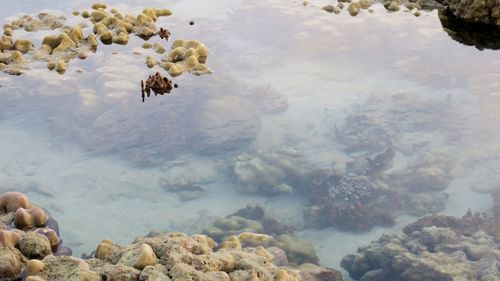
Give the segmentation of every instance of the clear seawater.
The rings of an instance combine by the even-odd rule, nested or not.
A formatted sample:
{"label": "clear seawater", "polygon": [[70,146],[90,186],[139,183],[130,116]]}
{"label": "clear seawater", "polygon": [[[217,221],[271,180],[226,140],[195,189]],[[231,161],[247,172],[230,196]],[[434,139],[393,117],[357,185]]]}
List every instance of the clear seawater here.
{"label": "clear seawater", "polygon": [[[171,42],[177,38],[196,39],[206,44],[210,51],[207,64],[215,73],[198,77],[186,73],[174,80],[181,86],[171,95],[151,98],[141,103],[139,81],[156,71],[146,68],[145,56],[154,52],[141,48],[142,39],[132,36],[128,46],[100,46],[97,52],[84,60],[72,60],[64,76],[46,69],[43,63],[33,63],[30,70],[20,76],[0,75],[0,191],[17,190],[24,192],[36,203],[48,209],[60,225],[64,242],[76,255],[91,252],[101,239],[109,238],[118,243],[126,243],[153,230],[199,232],[215,217],[228,215],[250,203],[263,205],[269,213],[284,223],[301,225],[308,199],[293,195],[271,196],[243,193],[236,191],[230,167],[238,154],[265,149],[293,148],[304,155],[308,162],[318,166],[341,165],[349,160],[335,137],[334,127],[342,125],[347,115],[372,96],[406,95],[416,102],[424,101],[443,105],[429,113],[434,117],[422,122],[437,122],[447,119],[439,129],[429,132],[418,130],[405,132],[400,137],[408,143],[419,143],[425,148],[401,147],[417,156],[429,150],[448,153],[453,161],[453,180],[447,191],[449,196],[444,214],[463,215],[468,208],[487,212],[492,204],[489,195],[480,192],[494,187],[498,183],[500,122],[500,52],[491,50],[482,50],[456,42],[443,30],[436,11],[424,12],[418,18],[407,12],[387,13],[380,4],[373,6],[374,12],[351,17],[345,10],[339,16],[320,10],[325,1],[313,1],[306,7],[299,1],[274,0],[107,1],[108,5],[124,12],[140,12],[145,7],[164,7],[173,10],[173,16],[159,19],[158,24],[172,30]],[[367,233],[342,232],[333,228],[300,230],[295,234],[312,241],[323,265],[338,269],[340,258],[383,233],[396,232],[416,217],[398,217],[396,226],[389,228],[378,227]],[[205,120],[252,119],[258,126],[257,137],[234,151],[212,151],[206,153],[195,145],[176,145],[180,138],[197,138],[192,132]],[[70,16],[73,10],[89,10],[90,1],[22,1],[3,2],[0,17],[4,23],[22,13],[33,14],[43,10],[56,11],[67,15],[71,23],[81,18]],[[245,112],[231,105],[200,109],[199,105],[210,99],[221,99],[222,105],[228,96],[245,96],[262,108],[275,101],[265,93],[273,93],[289,105],[285,111],[266,113]],[[196,182],[207,190],[207,194],[196,200],[182,201],[176,194],[165,191],[159,184],[160,179]],[[25,35],[39,42],[45,33]],[[234,133],[220,129],[213,134]],[[209,121],[204,130],[210,132]]]}

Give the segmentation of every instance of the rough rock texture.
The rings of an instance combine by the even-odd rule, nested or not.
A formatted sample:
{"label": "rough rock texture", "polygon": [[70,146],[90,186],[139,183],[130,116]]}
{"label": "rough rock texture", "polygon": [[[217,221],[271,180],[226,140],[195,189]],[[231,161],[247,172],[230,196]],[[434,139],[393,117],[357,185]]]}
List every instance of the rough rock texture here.
{"label": "rough rock texture", "polygon": [[340,273],[336,271],[309,264],[303,265],[299,268],[293,268],[287,264],[278,266],[273,263],[276,251],[268,251],[263,246],[253,247],[241,247],[241,241],[236,237],[230,237],[219,246],[209,237],[202,235],[187,236],[180,233],[168,233],[151,237],[139,237],[132,245],[122,246],[114,244],[109,240],[104,240],[98,247],[95,253],[96,258],[85,260],[78,259],[71,257],[47,257],[40,261],[36,260],[28,262],[27,280],[118,280],[122,281],[135,280],[227,280],[312,280],[342,280]]}
{"label": "rough rock texture", "polygon": [[376,225],[392,225],[396,216],[403,214],[411,214],[422,215],[442,210],[447,197],[443,190],[447,189],[451,179],[451,165],[447,157],[441,154],[429,154],[408,165],[405,169],[388,174],[384,172],[392,167],[392,162],[395,155],[391,148],[371,158],[359,159],[346,164],[345,174],[329,170],[323,170],[315,171],[309,183],[310,201],[310,206],[305,215],[308,222],[315,227],[322,227],[333,226],[346,230],[367,231]]}
{"label": "rough rock texture", "polygon": [[254,193],[275,194],[290,193],[300,190],[307,178],[310,168],[305,166],[303,156],[296,151],[291,149],[281,149],[276,151],[258,151],[255,156],[250,154],[244,154],[239,156],[236,160],[233,172],[234,182],[237,189],[243,192]]}
{"label": "rough rock texture", "polygon": [[500,25],[500,4],[498,1],[494,0],[478,1],[480,0],[442,0],[442,2],[453,15],[462,20],[470,22],[482,23],[487,24]]}
{"label": "rough rock texture", "polygon": [[204,229],[203,233],[215,239],[215,241],[220,243],[232,236],[237,236],[244,247],[255,247],[259,246],[280,248],[285,251],[286,255],[285,259],[289,262],[294,264],[313,263],[317,264],[319,259],[311,242],[295,237],[291,228],[281,224],[275,219],[266,215],[264,209],[259,206],[250,206],[250,205],[224,218],[218,218],[214,220],[213,225]]}
{"label": "rough rock texture", "polygon": [[367,246],[360,247],[357,254],[352,254],[344,257],[341,264],[349,273],[352,278],[358,280],[414,281],[419,280],[434,280],[438,281],[451,280],[500,280],[500,272],[498,267],[500,252],[494,238],[483,230],[492,220],[468,212],[463,218],[458,218],[443,216],[431,216],[425,217],[405,227],[404,234],[384,235],[378,240]]}
{"label": "rough rock texture", "polygon": [[25,194],[17,192],[8,192],[0,195],[0,280],[20,280],[22,271],[26,268],[29,259],[41,259],[52,255],[71,254],[71,250],[62,246],[61,239],[59,238],[57,222],[43,209],[34,205]]}
{"label": "rough rock texture", "polygon": [[480,50],[489,49],[496,50],[500,49],[500,27],[495,25],[476,23],[467,22],[459,19],[447,10],[441,10],[439,13],[439,18],[444,30],[453,40],[469,46],[473,46]]}

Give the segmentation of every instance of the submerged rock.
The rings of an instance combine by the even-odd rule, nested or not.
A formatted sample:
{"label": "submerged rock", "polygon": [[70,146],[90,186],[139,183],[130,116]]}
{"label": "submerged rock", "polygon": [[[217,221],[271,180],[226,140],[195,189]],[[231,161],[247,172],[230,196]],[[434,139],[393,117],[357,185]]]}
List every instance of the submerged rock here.
{"label": "submerged rock", "polygon": [[[358,249],[358,253],[345,256],[340,265],[345,268],[353,279],[358,280],[414,281],[421,280],[498,280],[500,272],[497,266],[499,254],[498,245],[491,236],[483,231],[483,227],[488,221],[475,215],[469,214],[461,218],[456,218],[444,216],[432,216],[426,217],[406,227],[403,234],[383,235],[380,239]],[[466,232],[462,226],[468,226]]]}

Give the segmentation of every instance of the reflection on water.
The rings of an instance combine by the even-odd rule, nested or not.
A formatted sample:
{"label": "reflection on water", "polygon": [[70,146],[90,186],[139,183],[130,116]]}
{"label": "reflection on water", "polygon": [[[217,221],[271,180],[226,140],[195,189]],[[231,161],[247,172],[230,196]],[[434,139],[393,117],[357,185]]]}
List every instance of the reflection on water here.
{"label": "reflection on water", "polygon": [[[48,208],[59,221],[65,242],[78,254],[89,252],[103,237],[112,237],[114,241],[125,242],[153,230],[173,230],[210,233],[218,237],[249,230],[280,236],[274,243],[305,245],[302,249],[310,249],[311,242],[316,252],[301,260],[314,261],[316,254],[321,264],[338,269],[343,256],[385,233],[395,233],[418,216],[438,212],[461,217],[470,207],[473,211],[490,212],[492,198],[486,191],[497,187],[498,151],[498,75],[500,55],[492,51],[480,51],[451,41],[448,36],[481,49],[495,49],[494,32],[476,33],[435,11],[425,12],[418,18],[403,12],[387,14],[383,5],[373,5],[374,13],[364,13],[354,18],[346,14],[335,15],[294,2],[275,0],[264,3],[225,1],[204,8],[189,0],[166,6],[174,11],[172,17],[157,20],[172,32],[169,42],[182,38],[201,40],[211,51],[207,63],[215,73],[199,77],[184,74],[174,80],[181,86],[174,93],[142,103],[138,82],[161,68],[148,69],[143,60],[155,50],[141,48],[144,40],[132,36],[127,46],[105,46],[85,60],[74,60],[63,76],[47,71],[44,65],[33,63],[25,75],[18,77],[1,74],[0,79],[0,191],[14,189],[26,192],[32,200]],[[72,10],[86,8],[87,3],[65,4],[46,2],[43,7],[27,0],[26,13],[49,7],[69,14]],[[128,5],[109,2],[110,6],[133,12],[141,11],[144,6],[158,6],[160,1],[128,1]],[[262,212],[258,217],[235,213],[249,204],[262,206]],[[0,13],[4,18],[19,10],[8,6]],[[159,37],[147,42],[166,44]],[[268,230],[275,222],[278,229]]]}

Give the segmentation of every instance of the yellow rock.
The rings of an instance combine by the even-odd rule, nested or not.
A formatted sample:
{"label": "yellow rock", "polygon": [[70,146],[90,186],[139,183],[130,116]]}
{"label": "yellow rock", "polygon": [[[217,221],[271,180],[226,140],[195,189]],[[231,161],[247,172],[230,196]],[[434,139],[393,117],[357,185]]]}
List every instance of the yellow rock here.
{"label": "yellow rock", "polygon": [[147,244],[142,244],[140,247],[139,254],[136,261],[135,262],[132,266],[137,269],[141,270],[145,267],[147,266],[156,264],[158,261],[154,252],[152,248]]}
{"label": "yellow rock", "polygon": [[150,43],[145,43],[141,46],[145,49],[149,49],[153,47],[154,46]]}
{"label": "yellow rock", "polygon": [[240,234],[239,233],[238,237],[242,243],[246,246],[255,247],[259,246],[263,246],[265,247],[271,245],[272,242],[273,244],[273,239],[271,236],[264,234],[259,234],[247,232],[245,232]]}
{"label": "yellow rock", "polygon": [[359,0],[359,4],[362,9],[368,9],[373,3],[373,1],[371,0]]}
{"label": "yellow rock", "polygon": [[12,37],[3,35],[0,41],[0,51],[8,50],[12,50],[14,46],[13,43]]}
{"label": "yellow rock", "polygon": [[186,61],[186,66],[188,69],[192,69],[196,67],[199,64],[198,61],[195,56],[189,56],[187,60]]}
{"label": "yellow rock", "polygon": [[152,57],[151,56],[147,56],[146,59],[146,65],[150,68],[151,68],[158,64],[156,60]]}
{"label": "yellow rock", "polygon": [[111,8],[113,9],[110,9],[110,12],[113,14],[119,13],[118,12],[115,8]]}
{"label": "yellow rock", "polygon": [[13,30],[10,28],[4,28],[4,35],[7,36],[12,36],[13,34]]}
{"label": "yellow rock", "polygon": [[57,61],[55,65],[55,69],[57,72],[61,74],[65,72],[66,70],[66,64],[64,60],[61,59]]}
{"label": "yellow rock", "polygon": [[171,47],[171,49],[174,49],[178,47],[183,47],[187,44],[187,40],[183,39],[178,39],[174,41]]}
{"label": "yellow rock", "polygon": [[71,40],[69,36],[65,33],[62,33],[59,37],[59,43],[57,47],[53,49],[53,52],[64,52],[76,47],[76,46],[75,42]]}
{"label": "yellow rock", "polygon": [[166,9],[159,9],[155,8],[154,10],[157,17],[168,16],[172,15],[172,12],[170,10]]}
{"label": "yellow rock", "polygon": [[83,13],[81,14],[83,18],[89,18],[90,16],[89,12],[87,11],[83,11],[85,12],[81,12]]}
{"label": "yellow rock", "polygon": [[35,276],[29,276],[24,280],[29,281],[48,281],[42,278],[43,277]]}
{"label": "yellow rock", "polygon": [[[23,63],[25,60],[21,52],[17,51],[14,51],[10,56],[7,62],[9,63],[7,64],[16,63]],[[21,208],[17,210],[19,211],[20,209],[24,210],[26,209]]]}
{"label": "yellow rock", "polygon": [[44,268],[44,264],[40,260],[32,259],[34,260],[30,260],[27,264],[27,276],[31,276],[39,274]]}
{"label": "yellow rock", "polygon": [[104,24],[99,22],[94,25],[93,32],[98,35],[100,36],[106,32],[108,31],[108,29]]}
{"label": "yellow rock", "polygon": [[101,21],[106,18],[111,17],[111,15],[105,11],[103,10],[94,10],[90,15],[90,19],[92,23],[96,23]]}
{"label": "yellow rock", "polygon": [[129,35],[125,32],[121,32],[113,37],[113,43],[122,45],[126,45],[127,44],[129,39]]}
{"label": "yellow rock", "polygon": [[400,8],[399,3],[398,1],[391,1],[388,6],[387,9],[388,10],[394,12],[399,11]]}
{"label": "yellow rock", "polygon": [[122,19],[124,18],[122,14],[118,12],[117,11],[114,15],[115,18],[120,20],[124,20]]}
{"label": "yellow rock", "polygon": [[85,38],[84,37],[82,30],[79,26],[76,26],[72,28],[69,35],[70,39],[74,42],[77,43]]}
{"label": "yellow rock", "polygon": [[271,262],[274,258],[274,256],[270,253],[265,248],[261,246],[257,246],[254,250],[256,254],[260,255],[260,256],[264,257],[269,261]]}
{"label": "yellow rock", "polygon": [[165,49],[161,44],[155,43],[153,46],[154,51],[159,54],[163,54],[167,51]]}
{"label": "yellow rock", "polygon": [[50,46],[51,49],[53,49],[57,47],[60,43],[60,36],[52,35],[49,35],[45,36],[42,42],[42,45],[45,45]]}
{"label": "yellow rock", "polygon": [[14,43],[14,49],[22,53],[25,53],[31,50],[33,50],[33,44],[30,40],[22,39],[17,39]]}
{"label": "yellow rock", "polygon": [[360,5],[358,2],[351,2],[348,8],[348,11],[351,16],[357,16],[355,15],[359,14],[361,6]]}
{"label": "yellow rock", "polygon": [[290,276],[286,270],[280,268],[276,270],[274,276],[274,280],[279,281],[288,281],[290,280]]}
{"label": "yellow rock", "polygon": [[133,29],[133,25],[130,23],[125,21],[119,20],[118,22],[117,20],[116,27],[119,28],[123,28],[129,33],[131,33]]}
{"label": "yellow rock", "polygon": [[103,24],[106,26],[106,27],[112,29],[112,26],[116,25],[116,24],[118,21],[119,20],[114,17],[107,17],[105,18],[99,22]]}
{"label": "yellow rock", "polygon": [[136,21],[137,25],[143,26],[152,25],[154,24],[154,20],[150,17],[147,15],[143,13],[142,13],[137,16]]}
{"label": "yellow rock", "polygon": [[97,49],[97,45],[98,45],[96,36],[93,34],[89,34],[89,35],[86,40],[87,40],[87,43],[92,50],[95,51]]}
{"label": "yellow rock", "polygon": [[[19,233],[13,231],[7,230],[0,230],[0,246],[18,247],[19,244],[21,240],[21,237]],[[6,65],[2,63],[2,64],[5,68]]]}
{"label": "yellow rock", "polygon": [[112,241],[108,239],[105,239],[101,241],[101,242],[98,246],[95,252],[95,257],[101,260],[105,260],[110,256],[117,250],[118,246],[114,244],[113,243]]}
{"label": "yellow rock", "polygon": [[107,45],[108,45],[112,44],[113,40],[113,33],[111,31],[107,31],[102,34],[101,34],[100,38],[101,42]]}
{"label": "yellow rock", "polygon": [[228,237],[221,243],[220,248],[223,249],[241,249],[241,243],[237,236],[236,236],[233,235]]}
{"label": "yellow rock", "polygon": [[150,8],[146,8],[141,12],[144,14],[148,16],[152,19],[154,20],[152,21],[156,21],[157,17],[156,12],[155,13],[154,9]]}
{"label": "yellow rock", "polygon": [[324,10],[330,13],[333,13],[334,11],[335,6],[334,6],[330,4],[325,6],[321,9]]}
{"label": "yellow rock", "polygon": [[51,70],[55,69],[56,63],[57,62],[51,61],[47,63],[47,67],[50,71]]}
{"label": "yellow rock", "polygon": [[80,12],[75,10],[75,11],[72,12],[73,15],[76,16],[80,15]]}
{"label": "yellow rock", "polygon": [[95,3],[90,7],[95,10],[100,9],[106,9],[107,7],[108,6],[104,3],[100,2],[101,3]]}

